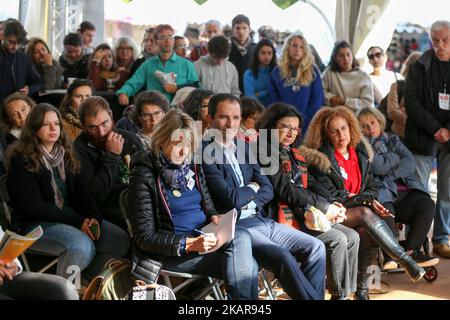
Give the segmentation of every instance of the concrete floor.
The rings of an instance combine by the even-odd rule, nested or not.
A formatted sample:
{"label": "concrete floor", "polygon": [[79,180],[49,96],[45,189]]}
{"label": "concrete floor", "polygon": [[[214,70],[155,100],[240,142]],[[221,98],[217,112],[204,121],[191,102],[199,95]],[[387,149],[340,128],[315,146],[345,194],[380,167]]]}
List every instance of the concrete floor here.
{"label": "concrete floor", "polygon": [[[382,284],[380,290],[371,290],[370,296],[371,300],[450,300],[450,260],[441,258],[439,263],[436,267],[438,271],[438,277],[434,282],[430,283],[423,279],[416,283],[411,282],[407,275],[404,273],[382,274],[381,276]],[[282,294],[282,290],[278,289],[279,296],[278,296],[277,300],[287,300],[291,299],[285,294]],[[331,296],[327,293],[324,300],[329,300]],[[261,298],[262,299],[266,298],[264,294]],[[387,283],[389,287],[384,284]]]}
{"label": "concrete floor", "polygon": [[432,284],[422,279],[417,283],[412,283],[404,273],[398,274],[392,274],[382,275],[382,280],[388,283],[390,287],[388,292],[384,294],[371,294],[371,299],[376,300],[450,300],[450,260],[441,258],[439,263],[436,267],[438,271],[438,278]]}

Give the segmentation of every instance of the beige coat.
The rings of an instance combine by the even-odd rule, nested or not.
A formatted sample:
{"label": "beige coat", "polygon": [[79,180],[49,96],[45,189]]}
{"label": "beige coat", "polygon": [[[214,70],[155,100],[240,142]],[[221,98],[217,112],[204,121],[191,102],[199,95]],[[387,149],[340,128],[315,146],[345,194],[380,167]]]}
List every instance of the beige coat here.
{"label": "beige coat", "polygon": [[404,98],[401,98],[401,101],[398,101],[397,86],[397,81],[391,85],[390,91],[388,95],[387,106],[387,112],[388,118],[393,121],[391,128],[392,132],[403,138],[405,137],[405,129],[407,118],[404,102]]}

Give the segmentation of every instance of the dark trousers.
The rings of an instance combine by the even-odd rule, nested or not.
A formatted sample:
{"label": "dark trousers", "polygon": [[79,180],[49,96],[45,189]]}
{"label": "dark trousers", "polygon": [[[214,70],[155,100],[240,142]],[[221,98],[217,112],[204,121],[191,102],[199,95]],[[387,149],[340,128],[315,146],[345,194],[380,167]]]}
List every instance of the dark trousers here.
{"label": "dark trousers", "polygon": [[27,300],[78,300],[79,298],[76,290],[72,283],[61,277],[55,275],[34,273],[32,272],[22,272],[10,281],[6,281],[0,288],[0,299]]}
{"label": "dark trousers", "polygon": [[285,291],[292,299],[309,300],[323,300],[325,291],[325,281],[326,255],[325,246],[322,241],[305,233],[288,226],[276,223],[274,220],[258,216],[254,216],[237,221],[238,225],[245,228],[251,234],[252,240],[253,255],[260,266],[273,272]]}
{"label": "dark trousers", "polygon": [[326,245],[327,264],[326,268],[327,280],[327,286],[330,293],[335,296],[346,297],[352,292],[356,291],[358,264],[359,236],[356,231],[340,224],[335,224],[328,232],[320,232],[309,229],[301,222],[301,230],[321,240]]}
{"label": "dark trousers", "polygon": [[[403,223],[409,226],[410,228],[406,235],[405,250],[420,250],[420,249],[424,243],[434,217],[435,211],[435,204],[429,195],[419,190],[412,190],[409,192],[400,192],[398,198],[394,203],[390,202],[382,204],[393,213],[395,213],[395,222]],[[392,228],[391,223],[387,224]]]}

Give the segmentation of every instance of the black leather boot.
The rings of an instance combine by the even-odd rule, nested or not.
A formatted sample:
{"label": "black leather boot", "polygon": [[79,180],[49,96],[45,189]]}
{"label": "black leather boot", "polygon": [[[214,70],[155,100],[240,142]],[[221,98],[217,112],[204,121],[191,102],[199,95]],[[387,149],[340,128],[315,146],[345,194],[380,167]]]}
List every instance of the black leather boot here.
{"label": "black leather boot", "polygon": [[424,269],[416,264],[416,263],[404,250],[398,243],[388,226],[382,219],[376,222],[367,226],[367,231],[373,240],[380,246],[382,250],[386,253],[396,262],[403,267],[406,272],[413,282],[416,282],[422,278],[426,273]]}
{"label": "black leather boot", "polygon": [[378,251],[377,247],[363,247],[365,248],[360,247],[358,254],[358,266],[357,285],[357,289],[354,300],[370,300],[368,290],[368,286],[367,282],[370,275],[367,272],[368,267],[374,264],[375,259]]}

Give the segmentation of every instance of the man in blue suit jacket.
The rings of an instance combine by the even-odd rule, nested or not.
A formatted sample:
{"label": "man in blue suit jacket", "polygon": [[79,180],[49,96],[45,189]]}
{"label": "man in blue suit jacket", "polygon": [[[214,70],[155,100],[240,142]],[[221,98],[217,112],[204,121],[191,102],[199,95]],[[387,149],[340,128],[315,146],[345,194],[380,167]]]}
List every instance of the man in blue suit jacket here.
{"label": "man in blue suit jacket", "polygon": [[204,141],[202,151],[202,165],[206,176],[207,184],[218,212],[225,213],[235,208],[239,211],[239,219],[237,224],[247,229],[252,236],[253,254],[259,265],[268,270],[273,271],[288,295],[293,299],[319,300],[324,298],[325,282],[325,268],[326,258],[324,245],[320,240],[268,218],[263,215],[263,207],[273,199],[273,188],[267,177],[261,174],[260,168],[248,145],[244,142],[236,139],[241,117],[241,105],[239,99],[229,94],[220,94],[213,97],[210,101],[208,110],[211,126],[207,136],[208,141]]}

